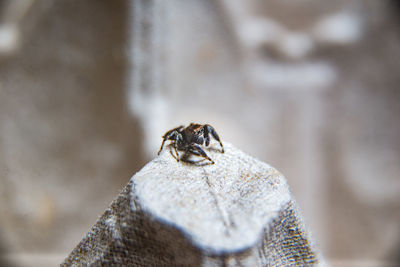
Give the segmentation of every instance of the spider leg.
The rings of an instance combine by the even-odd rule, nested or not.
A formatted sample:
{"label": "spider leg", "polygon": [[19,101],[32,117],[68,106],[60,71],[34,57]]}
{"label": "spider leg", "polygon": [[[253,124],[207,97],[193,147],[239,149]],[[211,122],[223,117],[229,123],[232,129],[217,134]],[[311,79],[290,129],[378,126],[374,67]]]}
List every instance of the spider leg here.
{"label": "spider leg", "polygon": [[165,133],[163,137],[162,135],[163,140],[159,152],[158,150],[158,154],[159,156],[163,148],[166,141],[170,140],[174,140],[179,133],[179,130],[185,126],[181,126],[176,128],[175,128]]}
{"label": "spider leg", "polygon": [[197,156],[201,156],[200,152],[198,152],[198,151],[193,149],[189,149],[188,151],[193,154]]}
{"label": "spider leg", "polygon": [[164,146],[164,144],[167,139],[164,137],[160,148],[157,154],[160,155],[161,152]]}
{"label": "spider leg", "polygon": [[173,142],[175,152],[177,157],[177,161],[179,162],[180,160],[180,156],[178,152],[178,146],[181,142],[182,144],[183,138],[182,134],[178,133],[177,133]]}
{"label": "spider leg", "polygon": [[215,163],[206,153],[200,146],[200,145],[193,143],[195,144],[193,144],[189,147],[189,151],[194,154],[197,155],[201,156],[205,158],[211,162],[213,164]]}
{"label": "spider leg", "polygon": [[224,153],[224,148],[222,142],[221,142],[219,137],[217,133],[214,128],[210,125],[206,124],[205,126],[204,124],[204,135],[206,143],[206,146],[208,146],[210,141],[209,133],[210,134],[213,136],[214,140],[215,138],[219,143],[220,144],[222,151],[220,152]]}
{"label": "spider leg", "polygon": [[204,127],[203,125],[203,134],[205,142],[205,145],[208,146],[210,142],[209,130],[208,129],[206,124]]}
{"label": "spider leg", "polygon": [[178,132],[183,128],[185,127],[182,125],[180,126],[170,130],[167,132],[166,133],[164,136],[169,134],[170,133],[176,131]]}
{"label": "spider leg", "polygon": [[177,150],[177,143],[175,140],[174,144],[174,148],[176,156],[177,163],[178,162],[180,161],[180,157],[179,154]]}

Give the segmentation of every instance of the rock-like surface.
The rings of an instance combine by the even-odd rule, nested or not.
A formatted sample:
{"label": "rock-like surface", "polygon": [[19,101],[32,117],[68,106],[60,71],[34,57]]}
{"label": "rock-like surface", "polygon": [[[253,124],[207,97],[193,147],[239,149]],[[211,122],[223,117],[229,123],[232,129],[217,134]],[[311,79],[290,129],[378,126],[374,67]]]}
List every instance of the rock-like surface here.
{"label": "rock-like surface", "polygon": [[300,216],[285,179],[276,169],[247,155],[226,142],[226,150],[224,154],[220,153],[217,146],[206,151],[215,162],[214,166],[203,161],[196,164],[177,162],[168,149],[134,175],[122,192],[84,238],[66,259],[62,266],[101,265],[117,264],[136,266],[172,266],[176,265],[195,266],[257,266],[318,265],[320,261]]}

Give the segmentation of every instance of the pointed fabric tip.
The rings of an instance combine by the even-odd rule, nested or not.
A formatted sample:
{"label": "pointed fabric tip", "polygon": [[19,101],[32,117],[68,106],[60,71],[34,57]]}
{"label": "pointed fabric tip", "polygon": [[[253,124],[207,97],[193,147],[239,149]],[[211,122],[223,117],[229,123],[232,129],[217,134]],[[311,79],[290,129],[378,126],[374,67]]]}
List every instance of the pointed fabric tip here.
{"label": "pointed fabric tip", "polygon": [[160,265],[173,266],[178,265],[195,266],[276,266],[297,265],[302,266],[319,265],[321,259],[313,246],[309,235],[299,214],[295,201],[290,193],[286,180],[276,169],[244,153],[225,141],[225,154],[211,147],[206,151],[216,164],[194,164],[176,161],[171,155],[167,148],[157,157],[146,165],[134,175],[128,184],[84,238],[65,260],[62,266],[102,265],[156,266]]}

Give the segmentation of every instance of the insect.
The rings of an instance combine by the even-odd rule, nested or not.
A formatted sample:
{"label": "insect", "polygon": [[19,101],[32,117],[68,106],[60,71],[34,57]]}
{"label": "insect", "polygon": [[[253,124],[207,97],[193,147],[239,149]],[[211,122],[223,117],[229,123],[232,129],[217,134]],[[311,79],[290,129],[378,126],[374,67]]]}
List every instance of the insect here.
{"label": "insect", "polygon": [[224,153],[224,148],[222,143],[217,133],[213,127],[208,124],[203,124],[192,123],[186,127],[182,126],[172,129],[168,131],[162,136],[163,140],[158,154],[159,155],[163,149],[164,145],[166,141],[171,140],[171,143],[173,146],[177,157],[176,158],[179,163],[180,159],[178,151],[179,150],[198,156],[200,156],[208,160],[214,165],[214,162],[206,153],[201,147],[205,142],[205,146],[208,146],[210,142],[210,135],[220,143],[221,149],[221,153]]}

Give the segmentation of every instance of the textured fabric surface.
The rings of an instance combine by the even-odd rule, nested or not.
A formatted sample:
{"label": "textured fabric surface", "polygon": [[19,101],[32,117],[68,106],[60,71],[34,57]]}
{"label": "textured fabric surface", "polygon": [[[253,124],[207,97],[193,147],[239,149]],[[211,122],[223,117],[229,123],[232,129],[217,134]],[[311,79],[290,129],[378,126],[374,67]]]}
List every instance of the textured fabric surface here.
{"label": "textured fabric surface", "polygon": [[[217,161],[215,165],[200,165],[176,162],[168,151],[146,165],[143,169],[133,176],[130,182],[83,239],[65,260],[62,266],[80,266],[84,265],[101,266],[237,266],[303,266],[318,265],[321,261],[314,248],[283,176],[270,166],[251,157],[226,143],[226,153],[222,154],[215,149],[210,149],[206,152]],[[210,202],[197,200],[202,194],[201,190],[213,192],[205,197],[214,198]],[[212,176],[224,181],[225,191],[218,187]],[[166,188],[160,179],[171,179]],[[193,178],[200,179],[196,182],[184,182]],[[155,194],[146,200],[147,194]],[[173,179],[183,182],[174,184]],[[192,213],[188,212],[187,207],[193,209]],[[149,187],[154,189],[151,191],[144,190]],[[151,175],[159,178],[152,180]],[[179,188],[179,192],[175,192],[174,188]],[[156,210],[160,205],[163,210]],[[214,227],[222,222],[221,227]],[[174,195],[168,195],[171,190]],[[234,213],[241,215],[235,217]]]}

